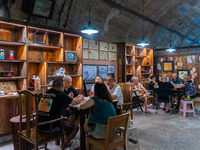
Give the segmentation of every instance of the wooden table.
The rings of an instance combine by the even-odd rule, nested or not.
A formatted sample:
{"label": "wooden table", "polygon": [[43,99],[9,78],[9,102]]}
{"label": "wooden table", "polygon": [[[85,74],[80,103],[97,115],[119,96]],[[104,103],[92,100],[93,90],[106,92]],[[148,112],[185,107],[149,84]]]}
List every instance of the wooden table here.
{"label": "wooden table", "polygon": [[[80,123],[80,149],[82,150],[86,150],[86,135],[84,129],[84,124],[87,117],[89,113],[89,107],[88,109],[82,110],[79,111]],[[117,110],[117,106],[118,100],[113,100],[113,101],[112,103],[115,109],[116,110]],[[79,107],[80,109],[80,105],[76,106],[72,106],[71,104],[71,107],[77,109]]]}

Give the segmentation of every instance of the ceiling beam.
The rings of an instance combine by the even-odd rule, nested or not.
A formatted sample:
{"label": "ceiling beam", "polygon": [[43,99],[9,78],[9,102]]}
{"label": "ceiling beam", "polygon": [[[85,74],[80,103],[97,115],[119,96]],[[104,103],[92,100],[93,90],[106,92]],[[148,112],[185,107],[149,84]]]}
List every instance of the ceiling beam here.
{"label": "ceiling beam", "polygon": [[140,14],[133,10],[131,10],[111,0],[101,0],[103,1],[107,4],[112,7],[114,7],[123,11],[127,12],[136,16],[155,25],[159,27],[163,28],[171,32],[176,34],[184,39],[188,39],[190,41],[194,43],[199,44],[199,42],[193,39],[189,38],[189,37],[184,35],[177,31],[167,26],[161,24],[141,14]]}

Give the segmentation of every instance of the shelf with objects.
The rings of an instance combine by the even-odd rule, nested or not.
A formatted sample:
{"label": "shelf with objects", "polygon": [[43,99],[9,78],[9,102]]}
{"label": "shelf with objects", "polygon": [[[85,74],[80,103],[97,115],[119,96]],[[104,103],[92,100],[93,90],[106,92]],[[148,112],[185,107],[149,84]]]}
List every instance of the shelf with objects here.
{"label": "shelf with objects", "polygon": [[10,133],[10,121],[9,123],[10,118],[17,115],[17,108],[18,102],[17,100],[18,96],[17,91],[20,90],[25,90],[26,88],[26,69],[27,65],[26,60],[26,26],[8,22],[0,21],[0,116],[1,120],[0,131],[0,135],[4,135],[5,134]]}
{"label": "shelf with objects", "polygon": [[[78,92],[82,93],[82,37],[78,35],[65,33],[59,31],[40,28],[12,23],[0,21],[0,78],[0,114],[0,119],[1,117],[3,122],[0,126],[0,135],[7,134],[11,133],[11,129],[9,120],[14,116],[18,115],[18,95],[16,92],[19,90],[34,90],[34,82],[38,76],[40,79],[40,85],[47,85],[52,80],[59,75],[55,73],[62,68],[64,68],[65,72],[62,77],[65,75],[70,75],[73,79],[73,85],[78,91]],[[31,111],[35,112],[34,111],[34,105]],[[8,92],[10,89],[10,93]]]}
{"label": "shelf with objects", "polygon": [[140,80],[144,78],[148,79],[149,75],[153,73],[153,51],[152,49],[135,46],[134,44],[128,43],[124,42],[126,43],[122,43],[118,44],[119,50],[118,49],[118,54],[119,58],[118,59],[122,61],[122,62],[117,69],[122,70],[122,77],[118,79],[121,82],[130,82],[132,81],[132,77],[137,76]]}

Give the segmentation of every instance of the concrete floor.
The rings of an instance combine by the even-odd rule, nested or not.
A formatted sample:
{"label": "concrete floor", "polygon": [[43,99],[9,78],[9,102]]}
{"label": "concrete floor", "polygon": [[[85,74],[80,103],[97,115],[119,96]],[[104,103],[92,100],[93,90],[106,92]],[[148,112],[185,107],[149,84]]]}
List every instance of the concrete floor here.
{"label": "concrete floor", "polygon": [[[134,114],[134,122],[138,129],[138,133],[140,145],[140,149],[143,150],[200,150],[200,105],[196,105],[195,107],[196,109],[197,117],[195,118],[191,115],[185,118],[182,116],[178,114],[172,114],[172,115],[164,113],[161,109],[158,114],[147,114],[135,111]],[[0,145],[0,150],[13,150],[13,146],[12,143],[7,143],[3,145]],[[52,142],[48,144],[48,148],[53,150],[57,150],[60,148],[56,146],[55,147],[54,142]],[[130,145],[131,149],[134,149],[130,143]],[[122,150],[122,147],[118,149]],[[151,111],[154,112],[154,110]]]}

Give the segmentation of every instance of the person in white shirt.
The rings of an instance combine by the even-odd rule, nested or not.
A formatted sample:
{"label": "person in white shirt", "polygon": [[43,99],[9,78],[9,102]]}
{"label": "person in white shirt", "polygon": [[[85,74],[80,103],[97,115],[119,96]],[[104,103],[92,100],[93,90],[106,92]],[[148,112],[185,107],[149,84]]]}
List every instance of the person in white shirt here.
{"label": "person in white shirt", "polygon": [[118,84],[115,84],[115,77],[113,73],[111,73],[107,75],[106,79],[107,83],[107,87],[111,95],[113,100],[118,100],[118,106],[121,106],[123,104],[123,100],[121,88]]}
{"label": "person in white shirt", "polygon": [[145,109],[145,113],[147,113],[151,114],[152,113],[148,110],[147,105],[147,101],[150,93],[148,92],[147,91],[139,81],[140,80],[136,77],[133,78],[133,83],[134,83],[132,91],[133,91],[132,96],[133,94],[133,98],[136,97],[136,93],[139,98],[144,100]]}

